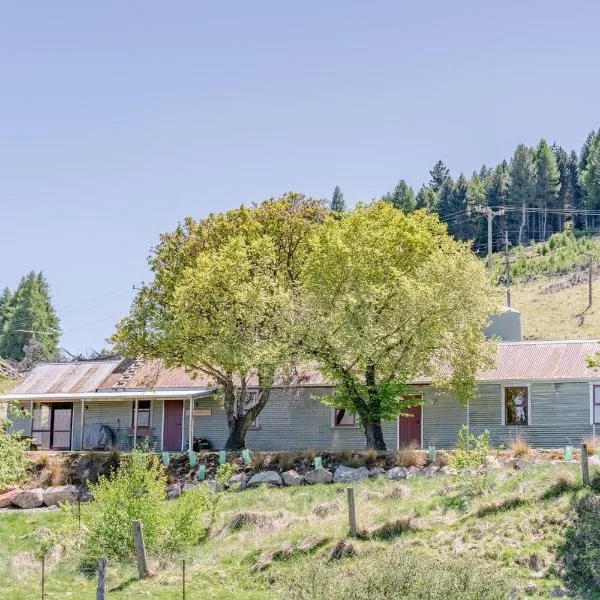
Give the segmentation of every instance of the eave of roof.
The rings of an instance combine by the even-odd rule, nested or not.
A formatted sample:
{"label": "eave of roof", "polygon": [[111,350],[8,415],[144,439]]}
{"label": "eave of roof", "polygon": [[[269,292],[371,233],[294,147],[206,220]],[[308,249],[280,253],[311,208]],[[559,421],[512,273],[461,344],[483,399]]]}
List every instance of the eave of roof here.
{"label": "eave of roof", "polygon": [[0,395],[0,401],[44,400],[103,400],[108,401],[117,399],[130,399],[146,397],[155,398],[175,398],[196,399],[210,396],[216,392],[218,388],[209,388],[184,391],[180,390],[166,390],[126,391],[74,393],[10,394]]}

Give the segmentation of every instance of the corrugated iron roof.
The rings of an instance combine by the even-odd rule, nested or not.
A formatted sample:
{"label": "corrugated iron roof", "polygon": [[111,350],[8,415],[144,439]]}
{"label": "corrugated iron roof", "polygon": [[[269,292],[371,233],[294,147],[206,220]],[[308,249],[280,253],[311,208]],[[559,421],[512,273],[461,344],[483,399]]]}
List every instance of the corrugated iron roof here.
{"label": "corrugated iron roof", "polygon": [[11,394],[35,394],[58,393],[81,393],[94,392],[100,385],[120,364],[121,360],[106,360],[104,361],[92,361],[57,363],[43,363],[36,366],[15,388],[11,390]]}
{"label": "corrugated iron roof", "polygon": [[[128,364],[128,378],[123,378],[122,360],[107,360],[65,363],[48,363],[39,365],[9,393],[12,394],[89,393],[99,390],[138,390],[142,389],[171,390],[176,389],[187,390],[211,388],[217,384],[214,380],[201,373],[196,376],[182,368],[166,368],[161,361],[148,361],[144,363],[136,363],[136,368],[129,370],[131,363]],[[495,367],[479,375],[478,381],[510,381],[577,380],[600,379],[600,371],[588,368],[586,358],[600,351],[600,343],[594,340],[574,340],[568,341],[499,342]],[[299,373],[295,380],[295,385],[330,386],[331,382],[311,368]],[[252,378],[247,385],[255,387],[258,383],[256,378]],[[280,386],[287,384],[281,381],[276,384]]]}
{"label": "corrugated iron roof", "polygon": [[584,380],[600,378],[600,372],[587,366],[586,358],[600,351],[600,344],[594,340],[567,340],[563,341],[547,341],[503,342],[498,344],[498,351],[495,367],[481,374],[477,379],[481,381],[542,380],[546,379],[553,380]]}

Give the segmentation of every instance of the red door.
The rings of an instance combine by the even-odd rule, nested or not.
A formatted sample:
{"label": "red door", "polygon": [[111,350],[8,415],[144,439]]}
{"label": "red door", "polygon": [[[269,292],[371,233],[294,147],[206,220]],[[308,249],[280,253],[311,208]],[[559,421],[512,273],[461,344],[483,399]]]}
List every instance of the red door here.
{"label": "red door", "polygon": [[169,451],[181,451],[182,447],[182,434],[183,412],[183,400],[164,400],[164,407],[163,440],[163,449]]}
{"label": "red door", "polygon": [[399,419],[399,436],[400,446],[408,445],[415,442],[420,449],[421,445],[421,426],[422,408],[420,405],[405,409],[405,413],[411,416],[404,416]]}

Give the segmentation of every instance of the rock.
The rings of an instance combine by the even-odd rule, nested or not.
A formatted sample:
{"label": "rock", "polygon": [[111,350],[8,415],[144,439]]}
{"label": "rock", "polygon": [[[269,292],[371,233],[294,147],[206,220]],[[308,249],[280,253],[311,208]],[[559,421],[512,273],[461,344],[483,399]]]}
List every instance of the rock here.
{"label": "rock", "polygon": [[386,478],[392,480],[399,480],[407,478],[407,470],[403,467],[393,467],[386,472],[385,475]]}
{"label": "rock", "polygon": [[524,470],[534,465],[533,464],[532,462],[521,459],[518,459],[515,466],[517,470]]}
{"label": "rock", "polygon": [[443,476],[447,476],[451,474],[451,469],[447,466],[443,466],[438,470],[437,474]]}
{"label": "rock", "polygon": [[330,554],[330,559],[338,560],[345,557],[352,556],[356,555],[356,551],[353,545],[349,542],[342,540],[344,541],[337,542],[333,547]]}
{"label": "rock", "polygon": [[419,470],[418,468],[414,466],[411,466],[406,469],[406,478],[410,478],[418,474]]}
{"label": "rock", "polygon": [[218,491],[218,485],[216,480],[207,480],[206,479],[205,484],[208,488],[210,492],[215,493]]}
{"label": "rock", "polygon": [[284,484],[281,477],[277,472],[273,471],[260,471],[252,476],[248,482],[247,486],[250,487],[257,486],[263,484],[271,485],[276,486],[280,486]]}
{"label": "rock", "polygon": [[39,487],[34,489],[24,490],[20,490],[11,498],[11,503],[19,508],[26,509],[37,508],[43,506],[43,490]]}
{"label": "rock", "polygon": [[327,538],[319,536],[310,536],[300,541],[297,545],[297,550],[301,552],[309,552],[325,543]]}
{"label": "rock", "polygon": [[250,477],[249,475],[244,473],[239,483],[238,491],[243,491],[247,489],[249,481],[250,481]]}
{"label": "rock", "polygon": [[181,487],[178,483],[174,483],[166,486],[167,500],[172,500],[179,497],[181,495],[182,491]]}
{"label": "rock", "polygon": [[366,467],[352,468],[341,465],[335,470],[333,478],[334,483],[363,481],[369,478],[369,471]]}
{"label": "rock", "polygon": [[374,468],[369,471],[369,477],[372,478],[378,478],[385,475],[385,469],[384,469],[380,467],[376,467],[378,468]]}
{"label": "rock", "polygon": [[439,467],[434,464],[432,464],[424,468],[419,471],[419,474],[427,478],[433,477],[439,471]]}
{"label": "rock", "polygon": [[86,488],[82,486],[78,486],[78,496],[80,501],[83,502],[91,501],[94,499],[93,496],[90,491]]}
{"label": "rock", "polygon": [[519,459],[513,458],[509,459],[507,459],[503,461],[503,463],[506,467],[513,468],[517,468],[517,464]]}
{"label": "rock", "polygon": [[283,472],[282,477],[283,483],[287,486],[299,486],[303,484],[304,478],[293,469]]}
{"label": "rock", "polygon": [[491,456],[487,455],[485,460],[488,468],[501,468],[502,465],[496,456]]}
{"label": "rock", "polygon": [[305,476],[305,481],[310,484],[323,483],[331,483],[333,480],[333,474],[328,470],[323,467],[309,471]]}
{"label": "rock", "polygon": [[12,504],[12,498],[21,490],[18,488],[8,491],[7,491],[0,495],[0,508],[6,508]]}
{"label": "rock", "polygon": [[200,484],[198,483],[193,483],[187,482],[189,483],[184,483],[181,489],[181,492],[184,493],[188,491],[189,491],[197,489]]}
{"label": "rock", "polygon": [[564,588],[555,587],[551,589],[549,593],[551,597],[564,597],[568,596],[568,591]]}
{"label": "rock", "polygon": [[77,487],[73,485],[65,485],[63,486],[57,486],[49,487],[43,490],[43,503],[47,506],[59,505],[60,504],[76,502],[78,498],[79,491]]}
{"label": "rock", "polygon": [[20,489],[18,486],[14,485],[7,485],[2,488],[0,488],[0,496],[12,491],[14,491]]}

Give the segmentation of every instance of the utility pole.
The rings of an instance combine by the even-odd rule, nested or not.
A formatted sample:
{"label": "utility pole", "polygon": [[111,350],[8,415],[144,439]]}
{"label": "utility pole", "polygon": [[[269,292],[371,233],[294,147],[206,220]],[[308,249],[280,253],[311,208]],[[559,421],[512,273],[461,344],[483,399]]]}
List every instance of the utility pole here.
{"label": "utility pole", "polygon": [[509,248],[509,244],[508,233],[509,232],[505,231],[505,253],[506,275],[505,277],[506,281],[506,304],[510,309],[511,305],[510,280],[510,271]]}
{"label": "utility pole", "polygon": [[488,269],[490,273],[492,273],[493,267],[493,260],[492,253],[493,249],[492,240],[492,221],[494,216],[503,216],[505,213],[505,209],[502,207],[495,211],[490,207],[484,207],[478,206],[474,208],[475,213],[476,212],[487,216],[488,224]]}

